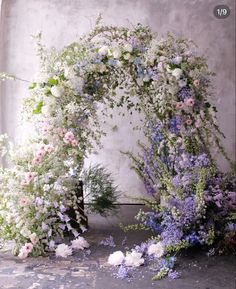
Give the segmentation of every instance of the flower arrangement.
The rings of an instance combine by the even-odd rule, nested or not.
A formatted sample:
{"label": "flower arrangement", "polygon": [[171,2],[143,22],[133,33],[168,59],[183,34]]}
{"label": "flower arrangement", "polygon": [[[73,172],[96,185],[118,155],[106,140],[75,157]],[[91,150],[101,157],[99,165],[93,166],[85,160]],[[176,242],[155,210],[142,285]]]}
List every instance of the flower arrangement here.
{"label": "flower arrangement", "polygon": [[[175,258],[171,253],[192,245],[213,245],[223,243],[233,244],[235,239],[235,182],[232,177],[219,173],[214,156],[221,152],[233,168],[234,164],[227,155],[221,143],[222,133],[217,125],[216,108],[212,105],[211,72],[208,68],[205,58],[196,54],[194,44],[188,40],[167,35],[166,39],[159,39],[150,29],[139,24],[132,29],[101,25],[98,20],[94,29],[76,42],[59,51],[55,49],[47,50],[41,45],[40,34],[37,38],[38,51],[41,62],[40,73],[29,87],[30,95],[23,100],[23,115],[26,120],[31,122],[35,130],[35,136],[22,146],[10,149],[9,154],[13,163],[13,168],[0,170],[1,185],[0,190],[0,238],[16,240],[16,253],[24,257],[29,254],[35,256],[55,249],[58,255],[69,256],[73,252],[67,245],[56,248],[55,242],[59,235],[63,237],[65,231],[71,231],[77,239],[79,232],[70,225],[70,218],[67,213],[69,208],[74,208],[77,223],[81,223],[81,215],[76,190],[78,178],[81,174],[86,154],[99,144],[100,137],[104,134],[99,124],[98,109],[107,116],[107,107],[113,108],[125,106],[131,114],[134,109],[142,114],[144,126],[143,130],[148,140],[148,146],[140,142],[143,154],[136,156],[129,152],[125,153],[133,160],[133,167],[142,179],[148,192],[155,200],[143,200],[153,210],[148,213],[140,212],[137,218],[141,221],[140,228],[150,229],[155,233],[156,241],[149,242],[142,251],[134,250],[125,256],[122,252],[117,252],[109,258],[109,264],[120,265],[120,274],[126,275],[125,266],[138,266],[144,263],[144,255],[158,260],[160,269],[156,279],[169,275],[174,278],[178,275],[173,269]],[[114,189],[108,175],[106,193],[108,194],[110,206],[113,199],[111,193]],[[0,153],[6,155],[5,136],[0,137]],[[3,80],[16,78],[3,72],[0,76]],[[122,90],[121,94],[117,95],[117,89]],[[96,170],[104,176],[104,171]]]}

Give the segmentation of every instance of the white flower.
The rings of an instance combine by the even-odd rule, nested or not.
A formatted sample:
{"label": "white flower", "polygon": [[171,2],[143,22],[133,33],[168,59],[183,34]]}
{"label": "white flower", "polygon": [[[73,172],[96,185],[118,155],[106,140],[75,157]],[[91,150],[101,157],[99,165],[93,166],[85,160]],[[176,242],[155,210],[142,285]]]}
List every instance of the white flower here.
{"label": "white flower", "polygon": [[124,254],[120,251],[117,251],[115,252],[109,256],[108,261],[109,264],[115,266],[121,265],[122,263],[125,259],[125,258]]}
{"label": "white flower", "polygon": [[174,63],[176,64],[180,64],[182,60],[182,57],[180,56],[176,56],[174,59]]}
{"label": "white flower", "polygon": [[144,263],[144,258],[142,258],[142,253],[138,253],[138,252],[134,250],[130,253],[127,253],[125,259],[125,265],[128,266],[134,267],[138,267]]}
{"label": "white flower", "polygon": [[132,45],[128,43],[124,45],[124,51],[127,52],[131,53],[133,49]]}
{"label": "white flower", "polygon": [[108,46],[103,46],[98,50],[98,54],[102,56],[106,56],[108,54],[109,50]]}
{"label": "white flower", "polygon": [[145,74],[144,78],[143,76],[143,81],[146,82],[150,81],[150,78],[148,74]]}
{"label": "white flower", "polygon": [[57,257],[61,257],[66,258],[71,255],[72,255],[72,249],[67,245],[63,243],[63,244],[58,245],[55,251]]}
{"label": "white flower", "polygon": [[82,77],[78,77],[76,76],[74,77],[69,79],[68,82],[68,83],[72,89],[82,91],[82,90],[84,86],[84,79]]}
{"label": "white flower", "polygon": [[175,79],[179,79],[183,72],[180,68],[176,68],[172,71],[172,75],[175,77],[177,78]]}
{"label": "white flower", "polygon": [[49,184],[45,184],[43,187],[44,192],[48,192],[50,189],[50,185]]}
{"label": "white flower", "polygon": [[26,238],[27,238],[31,235],[31,231],[25,227],[21,229],[23,230],[20,231],[20,234]]}
{"label": "white flower", "polygon": [[102,63],[97,65],[97,70],[101,73],[105,72],[107,69],[106,65]]}
{"label": "white flower", "polygon": [[64,92],[64,88],[60,86],[54,86],[51,88],[51,92],[53,96],[57,97],[61,97],[62,96]]}
{"label": "white flower", "polygon": [[72,246],[71,244],[71,248],[75,249],[79,249],[84,250],[84,248],[88,248],[90,246],[88,242],[82,237],[78,237],[78,238],[72,241],[71,242]]}
{"label": "white flower", "polygon": [[35,244],[39,241],[39,239],[36,233],[32,233],[29,237],[31,242],[32,242],[33,246]]}
{"label": "white flower", "polygon": [[122,55],[121,50],[119,48],[115,48],[113,51],[113,57],[117,59],[119,59]]}
{"label": "white flower", "polygon": [[178,81],[179,87],[181,88],[186,86],[187,84],[187,79],[182,79]]}
{"label": "white flower", "polygon": [[160,242],[159,242],[155,244],[151,244],[148,249],[148,255],[153,255],[157,258],[159,258],[163,256],[164,252],[164,247],[162,243]]}
{"label": "white flower", "polygon": [[129,60],[131,58],[131,54],[129,53],[125,53],[124,55],[124,59],[127,60]]}

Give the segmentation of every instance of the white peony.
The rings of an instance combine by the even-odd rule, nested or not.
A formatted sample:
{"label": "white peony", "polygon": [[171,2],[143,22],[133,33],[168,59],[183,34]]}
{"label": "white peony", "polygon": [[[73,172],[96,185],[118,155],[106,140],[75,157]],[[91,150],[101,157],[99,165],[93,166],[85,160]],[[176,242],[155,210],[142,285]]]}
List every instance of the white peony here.
{"label": "white peony", "polygon": [[121,265],[122,263],[125,259],[125,258],[124,254],[120,251],[117,251],[115,252],[109,256],[108,261],[109,264],[115,266]]}
{"label": "white peony", "polygon": [[132,45],[128,43],[124,45],[124,51],[127,52],[131,53],[133,49]]}
{"label": "white peony", "polygon": [[57,257],[67,258],[68,256],[72,255],[72,249],[67,245],[63,243],[63,244],[58,245],[55,251]]}
{"label": "white peony", "polygon": [[88,242],[82,237],[78,237],[78,238],[72,241],[71,242],[72,246],[71,244],[71,248],[75,249],[79,249],[84,250],[84,248],[88,248],[90,246]]}
{"label": "white peony", "polygon": [[51,88],[51,92],[53,96],[57,97],[61,97],[62,96],[64,92],[64,88],[60,86],[54,86]]}
{"label": "white peony", "polygon": [[183,72],[180,68],[175,68],[172,72],[172,74],[175,78],[176,76],[176,79],[180,79],[181,76]]}
{"label": "white peony", "polygon": [[159,258],[163,256],[164,252],[164,247],[162,243],[160,242],[159,242],[155,244],[151,244],[148,249],[148,255],[154,255],[154,257]]}
{"label": "white peony", "polygon": [[98,50],[98,54],[102,56],[106,56],[108,54],[109,50],[108,46],[103,46]]}
{"label": "white peony", "polygon": [[137,251],[133,250],[130,254],[130,252],[126,254],[125,260],[125,264],[126,266],[137,267],[141,266],[144,262],[144,258],[142,258],[142,253],[138,253]]}
{"label": "white peony", "polygon": [[121,50],[119,48],[115,48],[113,51],[113,56],[115,59],[119,59],[122,55]]}

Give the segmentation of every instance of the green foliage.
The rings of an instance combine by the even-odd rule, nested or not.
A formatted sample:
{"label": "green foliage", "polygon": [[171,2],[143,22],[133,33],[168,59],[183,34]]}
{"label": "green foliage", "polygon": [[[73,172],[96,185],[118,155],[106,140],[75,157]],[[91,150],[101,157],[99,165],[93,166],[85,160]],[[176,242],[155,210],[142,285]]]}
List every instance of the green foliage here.
{"label": "green foliage", "polygon": [[166,277],[169,271],[169,268],[163,268],[151,279],[154,281],[155,281],[159,280],[165,277],[165,275]]}
{"label": "green foliage", "polygon": [[37,105],[36,104],[36,108],[33,110],[33,114],[40,114],[43,106],[43,101],[41,101],[43,100],[39,101]]}
{"label": "green foliage", "polygon": [[85,199],[89,199],[89,209],[93,212],[101,214],[103,216],[107,216],[111,211],[115,209],[115,204],[117,201],[118,195],[119,193],[116,186],[114,186],[113,181],[111,174],[107,172],[105,168],[98,164],[94,165],[84,170],[82,174],[82,178],[84,183],[84,189]]}

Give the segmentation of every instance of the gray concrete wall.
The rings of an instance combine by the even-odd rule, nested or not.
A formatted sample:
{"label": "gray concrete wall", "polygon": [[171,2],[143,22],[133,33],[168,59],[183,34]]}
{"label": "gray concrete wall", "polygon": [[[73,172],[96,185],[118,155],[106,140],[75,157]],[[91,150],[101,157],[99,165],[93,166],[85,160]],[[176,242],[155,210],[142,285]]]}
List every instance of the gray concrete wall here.
{"label": "gray concrete wall", "polygon": [[[129,26],[133,23],[139,22],[149,26],[160,35],[164,35],[168,31],[178,35],[183,35],[194,40],[199,46],[199,50],[208,56],[210,68],[217,73],[213,83],[216,89],[215,94],[216,103],[219,110],[218,114],[220,125],[227,138],[224,142],[227,151],[234,159],[235,153],[235,56],[234,48],[235,42],[235,0],[228,0],[222,1],[231,8],[231,15],[226,19],[216,19],[213,14],[213,9],[220,1],[213,0],[106,0],[2,0],[1,27],[1,61],[0,65],[3,70],[8,71],[30,80],[32,76],[37,70],[38,62],[34,52],[33,42],[30,36],[42,30],[44,42],[48,46],[54,46],[59,48],[77,39],[83,33],[90,29],[99,13],[103,15],[104,23],[108,24]],[[139,195],[143,188],[136,175],[129,170],[129,162],[118,150],[135,149],[138,133],[133,135],[132,128],[128,125],[129,119],[116,118],[115,122],[121,128],[115,133],[111,133],[103,140],[104,148],[98,155],[90,156],[88,162],[102,161],[112,171],[117,182],[128,194]],[[27,93],[27,87],[26,83],[12,82],[3,85],[1,91],[0,110],[3,116],[2,121],[2,131],[8,132],[10,136],[15,138],[23,133],[16,124],[19,117],[19,105],[21,97]],[[221,167],[226,168],[225,163],[220,159]]]}

